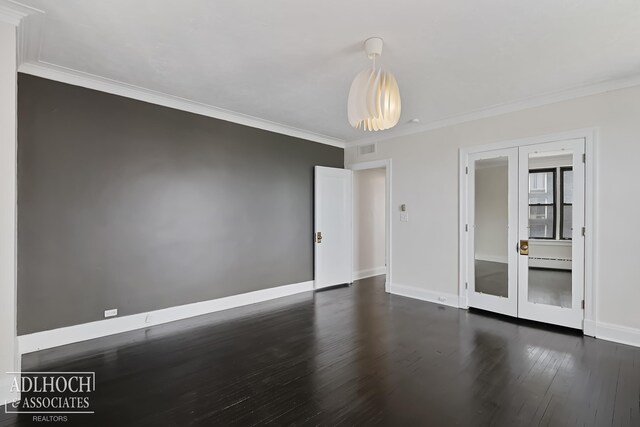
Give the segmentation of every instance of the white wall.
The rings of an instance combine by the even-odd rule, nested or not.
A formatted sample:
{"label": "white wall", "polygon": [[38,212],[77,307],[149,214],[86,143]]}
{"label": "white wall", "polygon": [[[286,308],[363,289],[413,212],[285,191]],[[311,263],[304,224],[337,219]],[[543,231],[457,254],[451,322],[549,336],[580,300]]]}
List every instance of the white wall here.
{"label": "white wall", "polygon": [[17,356],[16,333],[16,195],[16,92],[17,88],[16,59],[16,26],[0,21],[0,404],[12,398],[9,392],[11,378],[4,373],[19,370],[19,360]]}
{"label": "white wall", "polygon": [[385,188],[386,172],[384,168],[359,170],[353,173],[354,203],[354,278],[357,279],[380,274],[384,274],[385,264]]}
{"label": "white wall", "polygon": [[508,227],[508,164],[506,158],[504,164],[488,167],[480,167],[475,170],[475,259],[486,261],[508,263]]}
{"label": "white wall", "polygon": [[[628,230],[640,217],[640,186],[636,177],[640,154],[640,86],[571,100],[410,135],[379,143],[375,154],[359,156],[355,147],[345,150],[345,164],[387,158],[393,158],[393,186],[394,208],[392,250],[394,272],[393,283],[412,286],[434,294],[458,295],[458,154],[461,147],[486,144],[591,127],[599,127],[596,172],[597,204],[594,231],[596,250],[595,280],[598,291],[596,311],[597,321],[636,329],[628,333],[640,330],[640,284],[640,265],[637,252],[632,250],[637,236]],[[410,222],[399,222],[397,206],[403,203],[410,205]]]}

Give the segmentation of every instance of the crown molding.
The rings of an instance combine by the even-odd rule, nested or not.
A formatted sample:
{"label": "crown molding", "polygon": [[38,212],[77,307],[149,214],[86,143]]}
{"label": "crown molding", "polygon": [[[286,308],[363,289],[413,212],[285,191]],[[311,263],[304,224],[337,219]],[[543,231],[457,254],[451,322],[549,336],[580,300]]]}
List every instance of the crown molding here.
{"label": "crown molding", "polygon": [[510,113],[569,100],[613,91],[640,85],[640,74],[629,77],[605,81],[529,98],[524,100],[503,104],[455,116],[421,125],[411,126],[392,133],[375,135],[347,142],[346,146],[351,147],[373,143],[383,142],[406,136],[477,120]]}
{"label": "crown molding", "polygon": [[29,61],[21,64],[18,68],[19,72],[69,84],[129,98],[214,118],[268,131],[345,149],[345,141],[343,140],[316,133],[220,108],[137,86],[120,82],[95,75],[40,61]]}
{"label": "crown molding", "polygon": [[18,58],[18,64],[22,64],[29,61],[36,61],[38,57],[41,44],[41,22],[44,12],[37,11],[22,19],[18,27],[17,50]]}
{"label": "crown molding", "polygon": [[22,19],[34,13],[43,13],[41,10],[28,6],[22,4],[11,0],[0,0],[0,21],[11,24],[15,26],[19,25]]}

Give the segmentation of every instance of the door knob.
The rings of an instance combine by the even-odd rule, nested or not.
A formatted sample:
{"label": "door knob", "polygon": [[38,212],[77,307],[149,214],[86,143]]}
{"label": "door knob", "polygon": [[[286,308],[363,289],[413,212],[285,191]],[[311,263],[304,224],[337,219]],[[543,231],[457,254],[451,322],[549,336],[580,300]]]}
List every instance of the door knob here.
{"label": "door knob", "polygon": [[520,255],[529,255],[529,251],[528,240],[520,240],[519,247]]}
{"label": "door knob", "polygon": [[322,234],[321,232],[317,232],[316,235],[316,241],[317,243],[321,243],[322,239]]}

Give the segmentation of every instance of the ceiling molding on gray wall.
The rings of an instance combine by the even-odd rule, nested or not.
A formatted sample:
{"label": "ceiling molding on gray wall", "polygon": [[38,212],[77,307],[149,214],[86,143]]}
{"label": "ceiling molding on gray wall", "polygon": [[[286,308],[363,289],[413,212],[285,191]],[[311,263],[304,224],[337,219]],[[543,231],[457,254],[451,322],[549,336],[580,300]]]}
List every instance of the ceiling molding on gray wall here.
{"label": "ceiling molding on gray wall", "polygon": [[18,27],[17,51],[18,55],[18,65],[28,62],[34,62],[38,59],[41,43],[41,25],[40,23],[44,16],[44,12],[39,13],[34,13],[27,16],[21,21]]}
{"label": "ceiling molding on gray wall", "polygon": [[0,0],[0,21],[8,23],[17,26],[19,25],[22,19],[29,15],[36,13],[44,13],[41,10],[28,6],[22,4],[11,0]]}
{"label": "ceiling molding on gray wall", "polygon": [[341,148],[345,148],[345,141],[339,139],[247,115],[136,86],[75,70],[38,60],[41,41],[41,18],[43,11],[8,0],[0,0],[0,19],[19,26],[18,35],[18,71],[44,78],[143,101],[243,125]]}
{"label": "ceiling molding on gray wall", "polygon": [[524,110],[569,100],[627,88],[640,85],[640,75],[633,76],[614,80],[610,80],[534,97],[519,101],[504,104],[432,122],[414,126],[390,133],[381,133],[353,141],[346,142],[348,147],[393,140],[397,138],[477,120]]}
{"label": "ceiling molding on gray wall", "polygon": [[[445,119],[414,126],[388,133],[383,131],[374,135],[353,141],[346,141],[282,124],[269,121],[182,98],[59,66],[41,61],[29,61],[21,64],[18,70],[24,73],[57,81],[143,101],[239,124],[342,148],[392,140],[397,138],[477,120],[524,110],[555,103],[640,85],[640,75],[615,80],[611,80],[552,93],[455,116]],[[35,37],[31,37],[23,43],[30,52],[24,56],[33,59]]]}
{"label": "ceiling molding on gray wall", "polygon": [[345,148],[345,141],[335,138],[311,132],[283,124],[262,119],[163,93],[124,83],[91,74],[70,69],[41,61],[23,62],[18,68],[19,72],[112,94],[214,118],[268,131],[341,148]]}

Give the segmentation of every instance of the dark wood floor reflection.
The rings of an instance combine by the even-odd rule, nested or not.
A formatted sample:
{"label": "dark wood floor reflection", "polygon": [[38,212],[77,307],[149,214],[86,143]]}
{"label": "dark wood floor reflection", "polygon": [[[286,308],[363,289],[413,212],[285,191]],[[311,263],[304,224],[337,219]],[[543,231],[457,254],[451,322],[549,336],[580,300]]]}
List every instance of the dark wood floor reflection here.
{"label": "dark wood floor reflection", "polygon": [[[572,275],[571,270],[540,268],[533,268],[529,267],[528,296],[530,302],[565,307],[571,307],[572,301]],[[508,263],[475,260],[475,289],[479,292],[497,296],[508,297]]]}
{"label": "dark wood floor reflection", "polygon": [[[100,426],[289,425],[420,425],[441,426],[594,425],[640,425],[640,349],[589,338],[570,332],[385,294],[381,277],[361,281],[352,286],[316,293],[309,293],[98,340],[24,356],[24,369],[60,371],[96,371],[96,415],[74,415],[66,425]],[[15,417],[1,415],[0,426],[32,425],[31,415]]]}

